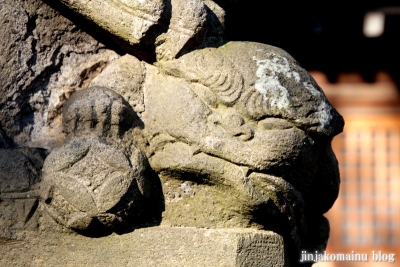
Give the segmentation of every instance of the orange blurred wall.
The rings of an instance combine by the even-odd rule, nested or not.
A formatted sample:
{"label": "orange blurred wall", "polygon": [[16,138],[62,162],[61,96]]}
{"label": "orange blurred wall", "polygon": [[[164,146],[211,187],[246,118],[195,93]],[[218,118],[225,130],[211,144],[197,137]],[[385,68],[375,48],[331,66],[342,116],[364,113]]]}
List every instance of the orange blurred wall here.
{"label": "orange blurred wall", "polygon": [[[345,267],[356,266],[366,267],[371,266],[399,266],[400,246],[400,91],[389,75],[382,72],[377,74],[374,83],[365,83],[361,75],[354,73],[346,73],[340,74],[336,83],[329,83],[323,73],[311,70],[311,74],[324,91],[329,100],[344,117],[345,121],[344,133],[334,138],[332,145],[338,160],[341,176],[341,186],[339,196],[333,207],[326,215],[330,222],[331,228],[331,235],[327,249],[327,253],[368,253],[368,262],[322,262],[312,265],[317,267],[328,266],[341,266]],[[391,253],[396,254],[394,263],[373,261],[373,252],[376,260],[379,252],[387,255]]]}

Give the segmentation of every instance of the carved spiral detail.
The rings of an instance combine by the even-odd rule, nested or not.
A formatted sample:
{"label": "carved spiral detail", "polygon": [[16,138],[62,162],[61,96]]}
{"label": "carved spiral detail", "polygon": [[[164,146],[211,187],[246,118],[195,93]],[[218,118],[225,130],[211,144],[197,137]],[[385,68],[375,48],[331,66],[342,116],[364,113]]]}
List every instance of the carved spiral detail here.
{"label": "carved spiral detail", "polygon": [[215,94],[218,100],[226,106],[233,106],[240,97],[243,91],[244,82],[242,76],[234,67],[229,60],[224,58],[217,50],[213,49],[211,53],[203,54],[196,51],[192,52],[189,56],[184,56],[172,63],[165,64],[165,73],[176,75],[183,78],[189,82],[194,82],[203,85]]}

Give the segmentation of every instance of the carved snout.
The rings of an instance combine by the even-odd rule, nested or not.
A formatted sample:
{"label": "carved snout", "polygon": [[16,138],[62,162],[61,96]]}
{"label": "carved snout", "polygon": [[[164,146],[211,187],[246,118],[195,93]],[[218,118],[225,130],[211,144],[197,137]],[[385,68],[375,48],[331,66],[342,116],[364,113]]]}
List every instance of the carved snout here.
{"label": "carved snout", "polygon": [[249,126],[245,125],[245,121],[244,120],[240,115],[236,114],[230,114],[221,119],[222,120],[217,120],[216,123],[220,125],[229,135],[239,138],[242,141],[247,141],[251,140],[254,136],[254,132],[253,131]]}

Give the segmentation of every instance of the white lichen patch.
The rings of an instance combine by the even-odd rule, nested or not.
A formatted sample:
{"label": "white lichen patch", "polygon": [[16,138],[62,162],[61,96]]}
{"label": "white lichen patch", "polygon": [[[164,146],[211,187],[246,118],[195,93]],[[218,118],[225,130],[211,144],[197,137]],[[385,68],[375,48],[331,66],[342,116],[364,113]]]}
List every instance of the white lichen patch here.
{"label": "white lichen patch", "polygon": [[331,111],[331,107],[325,99],[325,97],[323,93],[315,88],[311,83],[307,82],[303,82],[303,86],[314,96],[318,99],[320,103],[318,106],[317,111],[318,117],[323,128],[327,127],[332,119]]}
{"label": "white lichen patch", "polygon": [[287,89],[280,83],[278,75],[279,74],[286,76],[289,79],[293,79],[297,82],[300,82],[300,75],[295,71],[293,71],[287,59],[283,57],[278,56],[272,53],[272,59],[260,59],[254,56],[252,60],[255,60],[258,68],[255,75],[259,78],[255,82],[255,88],[259,93],[263,95],[265,101],[269,101],[270,107],[276,107],[279,109],[285,109],[289,107],[289,94]]}
{"label": "white lichen patch", "polygon": [[322,93],[315,88],[311,83],[307,82],[303,82],[303,86],[307,89],[309,90],[309,91],[313,96],[320,97],[322,96]]}
{"label": "white lichen patch", "polygon": [[[328,128],[332,118],[332,108],[323,93],[304,77],[300,77],[300,73],[296,71],[296,66],[286,58],[272,53],[267,53],[265,59],[261,59],[255,56],[253,58],[258,67],[256,73],[257,79],[254,86],[257,91],[263,96],[263,100],[268,103],[271,108],[275,108],[286,113],[299,115],[301,117],[293,118],[296,122],[314,125],[319,125],[318,128]],[[314,102],[314,105],[308,105],[310,109],[306,114],[298,114],[292,105],[294,101],[299,101],[291,99],[297,94],[302,94],[301,99]],[[282,79],[289,81],[293,88],[287,88],[283,86]],[[304,88],[304,92],[291,92],[296,88],[300,88]],[[297,82],[298,86],[295,85]],[[294,104],[299,105],[299,103]]]}

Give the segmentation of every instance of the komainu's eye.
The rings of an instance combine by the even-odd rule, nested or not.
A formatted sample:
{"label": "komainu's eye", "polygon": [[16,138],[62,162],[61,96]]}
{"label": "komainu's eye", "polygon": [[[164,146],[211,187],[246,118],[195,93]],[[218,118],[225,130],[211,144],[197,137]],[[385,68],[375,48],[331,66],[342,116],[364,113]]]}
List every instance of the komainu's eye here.
{"label": "komainu's eye", "polygon": [[258,124],[263,130],[280,130],[289,129],[295,127],[293,124],[283,119],[273,118],[266,118],[266,119],[259,121]]}

